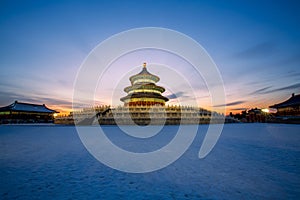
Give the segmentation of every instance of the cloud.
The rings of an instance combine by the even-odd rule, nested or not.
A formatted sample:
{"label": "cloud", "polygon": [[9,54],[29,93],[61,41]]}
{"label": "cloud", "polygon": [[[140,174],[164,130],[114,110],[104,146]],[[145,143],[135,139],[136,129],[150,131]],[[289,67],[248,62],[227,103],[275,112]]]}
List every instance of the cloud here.
{"label": "cloud", "polygon": [[275,47],[275,43],[271,42],[264,42],[259,44],[258,44],[240,52],[235,55],[236,57],[241,59],[250,58],[259,58],[271,55],[274,53]]}
{"label": "cloud", "polygon": [[290,77],[288,78],[295,77],[300,77],[300,72],[291,72],[287,74],[286,77]]}
{"label": "cloud", "polygon": [[300,63],[300,54],[298,53],[299,54],[295,54],[288,57],[286,57],[280,61],[279,60],[277,64],[282,65],[286,65],[284,66],[289,65],[299,65]]}
{"label": "cloud", "polygon": [[225,104],[216,105],[213,107],[219,107],[228,106],[232,106],[242,104],[246,102],[247,101],[236,101],[234,102],[227,103]]}
{"label": "cloud", "polygon": [[44,97],[42,96],[28,97],[23,94],[18,94],[11,92],[1,92],[0,95],[0,105],[5,106],[6,106],[16,100],[21,102],[30,103],[42,104],[59,105],[61,106],[70,108],[72,106],[72,102],[69,100],[58,99],[54,98]]}
{"label": "cloud", "polygon": [[247,108],[233,108],[229,110],[238,111],[243,110],[247,110]]}
{"label": "cloud", "polygon": [[295,83],[297,84],[294,84],[287,86],[274,89],[270,90],[267,90],[272,87],[266,87],[255,91],[250,94],[254,94],[256,93],[263,94],[267,94],[275,92],[283,91],[288,90],[300,90],[300,83]]}
{"label": "cloud", "polygon": [[281,91],[288,90],[294,90],[298,89],[299,91],[300,87],[300,83],[298,83],[284,87],[279,88],[268,91],[266,92],[269,93]]}
{"label": "cloud", "polygon": [[257,94],[261,94],[265,92],[266,91],[272,87],[270,86],[266,87],[263,88],[259,89],[258,89],[250,93],[250,95]]}
{"label": "cloud", "polygon": [[171,100],[171,99],[175,99],[181,97],[189,97],[189,96],[184,94],[184,92],[176,92],[178,93],[173,93],[169,95],[165,96],[168,98]]}

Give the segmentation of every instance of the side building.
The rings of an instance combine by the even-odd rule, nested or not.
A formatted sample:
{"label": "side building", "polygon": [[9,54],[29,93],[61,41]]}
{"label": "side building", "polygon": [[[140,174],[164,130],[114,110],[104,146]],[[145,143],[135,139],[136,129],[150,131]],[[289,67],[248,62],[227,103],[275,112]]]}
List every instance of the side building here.
{"label": "side building", "polygon": [[15,101],[15,102],[7,106],[3,107],[0,108],[0,124],[23,123],[53,123],[54,121],[54,117],[55,113],[59,113],[57,111],[47,108],[45,104],[41,105],[36,104],[26,103]]}
{"label": "side building", "polygon": [[293,93],[291,97],[287,100],[283,102],[270,106],[268,107],[273,108],[277,109],[277,115],[280,116],[300,116],[300,94],[296,95]]}
{"label": "side building", "polygon": [[285,101],[280,103],[269,106],[269,108],[273,108],[277,109],[276,116],[275,114],[276,118],[272,121],[274,122],[285,123],[295,123],[299,124],[300,122],[300,94],[296,95],[293,93],[291,97]]}

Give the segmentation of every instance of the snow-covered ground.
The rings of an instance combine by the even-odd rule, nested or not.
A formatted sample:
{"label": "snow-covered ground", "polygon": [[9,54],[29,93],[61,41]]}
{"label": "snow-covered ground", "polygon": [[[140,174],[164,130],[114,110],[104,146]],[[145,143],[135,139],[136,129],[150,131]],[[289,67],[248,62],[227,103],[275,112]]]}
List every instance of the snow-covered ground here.
{"label": "snow-covered ground", "polygon": [[[193,143],[186,153],[174,163],[163,169],[151,173],[137,174],[124,173],[110,168],[97,161],[83,146],[77,134],[75,127],[71,126],[35,125],[0,125],[0,199],[300,199],[300,125],[268,124],[226,124],[219,140],[212,152],[205,159],[198,159],[198,153],[208,125],[200,125],[198,133]],[[145,152],[164,146],[173,136],[177,126],[166,126],[161,134],[150,139],[133,139],[126,135],[122,135],[117,126],[108,126],[104,128],[113,142],[125,149]]]}

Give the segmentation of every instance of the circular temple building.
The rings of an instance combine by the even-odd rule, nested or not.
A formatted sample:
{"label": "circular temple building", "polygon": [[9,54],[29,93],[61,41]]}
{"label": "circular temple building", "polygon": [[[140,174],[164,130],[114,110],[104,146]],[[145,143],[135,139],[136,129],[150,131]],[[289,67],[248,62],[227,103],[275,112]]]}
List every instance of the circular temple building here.
{"label": "circular temple building", "polygon": [[126,87],[124,90],[128,95],[124,97],[123,96],[120,100],[124,102],[124,106],[146,106],[159,105],[164,106],[166,101],[169,99],[161,95],[166,90],[162,87],[155,84],[160,80],[158,76],[149,73],[146,67],[146,62],[145,64],[144,62],[142,71],[139,73],[130,77],[131,86]]}

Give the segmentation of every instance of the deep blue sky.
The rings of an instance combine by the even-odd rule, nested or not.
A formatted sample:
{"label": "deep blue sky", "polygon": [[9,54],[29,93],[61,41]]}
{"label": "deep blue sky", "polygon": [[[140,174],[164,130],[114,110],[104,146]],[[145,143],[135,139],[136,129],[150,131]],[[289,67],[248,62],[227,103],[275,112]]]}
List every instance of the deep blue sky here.
{"label": "deep blue sky", "polygon": [[225,85],[228,109],[233,110],[242,108],[263,107],[285,100],[293,93],[300,93],[300,3],[293,1],[180,1],[168,1],[5,1],[1,1],[0,8],[0,106],[7,105],[15,100],[38,103],[46,103],[50,107],[58,109],[71,107],[73,83],[77,72],[84,59],[92,49],[102,41],[114,34],[133,28],[144,27],[164,27],[181,32],[193,38],[205,48],[217,65],[223,78]]}

